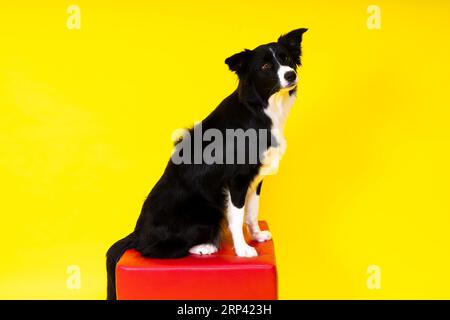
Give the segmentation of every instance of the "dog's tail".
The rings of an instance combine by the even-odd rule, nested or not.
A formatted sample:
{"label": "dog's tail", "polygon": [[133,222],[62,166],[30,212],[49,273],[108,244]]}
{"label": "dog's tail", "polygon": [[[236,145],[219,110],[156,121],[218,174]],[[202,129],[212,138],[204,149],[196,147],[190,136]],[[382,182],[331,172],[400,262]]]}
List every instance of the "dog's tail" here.
{"label": "dog's tail", "polygon": [[178,237],[172,237],[163,241],[154,239],[148,244],[140,247],[137,235],[134,232],[113,244],[108,251],[106,255],[107,279],[107,300],[116,300],[116,265],[119,260],[126,250],[134,248],[140,252],[142,256],[154,258],[180,258],[189,254],[189,250],[193,245],[189,242]]}
{"label": "dog's tail", "polygon": [[106,256],[107,278],[107,300],[116,300],[116,284],[115,273],[116,265],[119,260],[126,250],[130,249],[135,247],[136,237],[134,233],[131,234],[113,244],[107,252]]}
{"label": "dog's tail", "polygon": [[189,250],[193,245],[193,243],[179,237],[172,237],[167,239],[162,240],[158,240],[150,242],[150,244],[143,247],[137,247],[136,249],[140,252],[143,257],[158,258],[163,259],[180,258],[189,255]]}

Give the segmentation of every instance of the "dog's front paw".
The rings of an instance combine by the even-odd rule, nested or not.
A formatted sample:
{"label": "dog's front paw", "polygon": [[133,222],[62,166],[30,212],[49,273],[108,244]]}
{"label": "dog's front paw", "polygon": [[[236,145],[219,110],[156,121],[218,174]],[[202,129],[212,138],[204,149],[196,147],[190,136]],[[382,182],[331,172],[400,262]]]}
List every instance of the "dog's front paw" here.
{"label": "dog's front paw", "polygon": [[272,236],[270,232],[270,231],[265,230],[267,231],[260,231],[253,234],[252,235],[252,239],[259,242],[264,242],[270,240]]}
{"label": "dog's front paw", "polygon": [[235,251],[237,256],[242,257],[254,257],[258,256],[258,254],[255,248],[246,244],[245,245],[237,247],[235,247]]}

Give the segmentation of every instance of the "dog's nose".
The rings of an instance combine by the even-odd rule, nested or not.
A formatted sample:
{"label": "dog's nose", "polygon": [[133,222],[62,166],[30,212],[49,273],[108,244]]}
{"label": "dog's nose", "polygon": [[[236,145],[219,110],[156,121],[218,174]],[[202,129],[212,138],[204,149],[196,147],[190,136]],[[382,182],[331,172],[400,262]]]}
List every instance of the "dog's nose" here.
{"label": "dog's nose", "polygon": [[290,83],[296,80],[297,75],[296,74],[294,71],[289,71],[284,74],[284,78]]}

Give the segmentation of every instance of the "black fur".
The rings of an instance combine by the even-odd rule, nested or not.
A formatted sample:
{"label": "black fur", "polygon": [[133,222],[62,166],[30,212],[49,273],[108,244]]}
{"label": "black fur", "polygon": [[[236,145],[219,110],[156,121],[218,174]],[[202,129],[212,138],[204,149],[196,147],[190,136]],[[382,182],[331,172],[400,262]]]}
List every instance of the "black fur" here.
{"label": "black fur", "polygon": [[[144,203],[134,231],[130,235],[114,244],[107,253],[108,290],[108,299],[116,299],[115,278],[116,263],[127,249],[134,248],[146,257],[163,258],[176,258],[186,256],[190,248],[198,244],[207,243],[220,244],[221,227],[225,220],[225,213],[227,198],[226,192],[230,193],[232,204],[240,208],[244,206],[245,197],[250,184],[258,173],[260,165],[259,159],[256,164],[175,164],[170,160],[160,179],[152,190]],[[202,123],[203,131],[212,128],[220,130],[225,137],[225,129],[266,129],[269,133],[272,124],[270,119],[264,112],[270,96],[281,89],[275,68],[265,68],[274,63],[274,53],[278,60],[295,69],[300,63],[302,34],[308,29],[298,29],[280,37],[278,41],[257,47],[253,50],[245,50],[232,56],[225,60],[230,69],[239,76],[239,87],[221,103]],[[257,188],[257,194],[261,191],[261,182]],[[269,138],[266,147],[270,146]],[[259,153],[266,151],[258,149]]]}

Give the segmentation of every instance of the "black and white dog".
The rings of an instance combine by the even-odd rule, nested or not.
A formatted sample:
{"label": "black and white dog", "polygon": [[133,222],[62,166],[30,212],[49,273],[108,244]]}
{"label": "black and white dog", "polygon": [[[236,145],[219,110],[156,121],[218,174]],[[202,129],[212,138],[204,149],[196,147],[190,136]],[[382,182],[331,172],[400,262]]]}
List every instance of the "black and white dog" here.
{"label": "black and white dog", "polygon": [[[279,162],[286,148],[286,143],[282,133],[288,113],[295,100],[298,80],[296,69],[300,64],[302,35],[308,30],[301,28],[280,37],[277,42],[262,45],[252,50],[245,50],[226,59],[225,63],[238,75],[239,81],[238,88],[230,95],[205,119],[201,122],[202,130],[212,129],[225,136],[230,129],[245,131],[252,130],[270,133],[265,137],[256,135],[256,141],[245,140],[245,161],[236,161],[236,156],[232,154],[231,161],[221,161],[231,153],[227,146],[227,151],[215,154],[217,161],[213,163],[195,162],[174,163],[171,158],[162,176],[152,190],[144,203],[134,231],[128,236],[114,244],[107,252],[108,287],[107,292],[108,299],[116,299],[115,280],[115,271],[116,263],[127,249],[134,248],[145,257],[164,258],[176,258],[191,254],[211,254],[217,252],[220,242],[222,226],[227,222],[232,238],[236,255],[242,257],[257,257],[257,251],[246,243],[243,233],[244,220],[254,240],[261,242],[271,239],[270,232],[260,230],[257,218],[262,181],[265,176],[277,170]],[[176,143],[175,152],[180,152],[181,148],[195,128],[195,126]],[[255,143],[261,147],[257,148],[258,157],[256,161],[248,161],[251,157],[250,150]],[[181,151],[184,159],[191,150],[195,154],[194,146],[189,145]],[[239,153],[234,145],[231,152]],[[205,150],[206,146],[199,151]]]}

